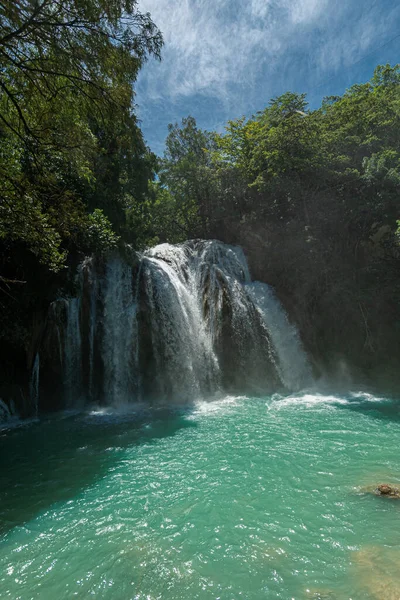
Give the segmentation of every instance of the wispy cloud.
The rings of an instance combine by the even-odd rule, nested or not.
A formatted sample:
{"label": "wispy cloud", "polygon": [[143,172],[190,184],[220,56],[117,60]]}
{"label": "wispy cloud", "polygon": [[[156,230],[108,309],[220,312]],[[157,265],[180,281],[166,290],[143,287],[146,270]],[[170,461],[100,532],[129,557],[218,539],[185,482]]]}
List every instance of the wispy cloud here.
{"label": "wispy cloud", "polygon": [[[357,61],[361,56],[386,39],[395,27],[400,28],[400,9],[390,0],[235,0],[138,0],[141,11],[149,11],[164,35],[165,44],[162,64],[150,63],[140,75],[138,101],[142,108],[142,117],[145,122],[152,112],[164,109],[166,114],[179,112],[178,107],[198,107],[208,100],[210,117],[213,110],[234,117],[266,103],[270,97],[290,88],[305,91]],[[163,119],[157,114],[158,121]]]}
{"label": "wispy cloud", "polygon": [[230,84],[245,82],[253,85],[261,66],[283,53],[296,28],[316,21],[325,8],[328,0],[252,0],[248,3],[231,0],[177,0],[173,3],[169,0],[141,0],[140,9],[149,11],[163,32],[165,41],[164,65],[147,73],[148,91],[153,98],[160,98],[167,94],[172,97],[202,93],[225,100]]}

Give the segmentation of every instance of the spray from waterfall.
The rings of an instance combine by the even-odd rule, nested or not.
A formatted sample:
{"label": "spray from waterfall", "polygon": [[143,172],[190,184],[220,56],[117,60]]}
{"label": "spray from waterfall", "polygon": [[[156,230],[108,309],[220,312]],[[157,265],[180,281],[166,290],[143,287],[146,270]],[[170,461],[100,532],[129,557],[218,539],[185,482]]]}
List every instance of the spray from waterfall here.
{"label": "spray from waterfall", "polygon": [[306,355],[303,349],[297,328],[289,322],[287,315],[276,296],[272,287],[264,283],[254,282],[246,286],[247,290],[262,318],[263,323],[269,334],[277,356],[276,365],[282,382],[289,391],[298,391],[312,385],[312,372]]}

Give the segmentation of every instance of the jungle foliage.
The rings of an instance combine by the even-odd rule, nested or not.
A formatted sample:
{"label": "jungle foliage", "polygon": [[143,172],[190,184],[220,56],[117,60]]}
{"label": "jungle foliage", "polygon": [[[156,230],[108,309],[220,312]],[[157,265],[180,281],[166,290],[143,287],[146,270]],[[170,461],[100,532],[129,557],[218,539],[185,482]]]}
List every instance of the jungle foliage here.
{"label": "jungle foliage", "polygon": [[229,122],[223,135],[198,129],[194,117],[183,119],[181,125],[170,125],[155,194],[168,200],[156,202],[155,212],[167,201],[175,218],[169,222],[170,229],[160,233],[164,237],[179,237],[178,230],[187,237],[193,235],[209,236],[229,226],[227,221],[233,221],[236,226],[253,221],[260,224],[260,217],[270,224],[288,223],[294,218],[310,228],[315,222],[315,209],[325,213],[328,221],[331,217],[328,196],[334,196],[337,209],[348,226],[358,227],[368,239],[372,225],[388,224],[394,232],[397,215],[397,200],[400,183],[400,66],[378,66],[370,82],[352,87],[341,97],[325,97],[320,110],[308,111],[305,94],[287,93],[270,101],[267,107],[249,119],[243,117]]}
{"label": "jungle foliage", "polygon": [[177,240],[195,236],[216,238],[243,246],[250,259],[253,275],[274,285],[302,328],[303,336],[316,357],[330,355],[330,362],[342,363],[342,357],[365,370],[392,355],[397,362],[400,356],[399,204],[400,192],[400,66],[381,65],[377,67],[371,80],[367,83],[354,85],[341,96],[325,98],[319,110],[309,110],[305,94],[287,93],[272,100],[265,109],[248,119],[243,117],[229,122],[223,134],[201,131],[192,116],[170,127],[156,188],[152,222],[155,228],[161,211],[167,210],[169,216],[154,233],[162,238]]}
{"label": "jungle foliage", "polygon": [[368,83],[354,85],[341,96],[325,98],[319,110],[309,110],[305,95],[289,92],[270,101],[267,107],[252,117],[229,121],[223,134],[201,130],[190,116],[170,126],[163,158],[157,158],[146,146],[135,114],[134,87],[139,70],[150,56],[160,59],[162,36],[148,14],[141,13],[135,0],[0,0],[0,332],[4,353],[12,363],[23,360],[36,326],[57,294],[73,289],[74,268],[84,253],[104,253],[128,241],[137,249],[160,242],[178,242],[192,237],[215,238],[243,246],[249,258],[253,276],[272,284],[300,326],[307,349],[331,364],[347,359],[364,371],[377,363],[376,357],[400,360],[399,208],[400,178],[400,66],[380,65]]}
{"label": "jungle foliage", "polygon": [[94,252],[102,253],[115,247],[124,240],[136,243],[136,232],[127,228],[127,212],[147,198],[149,182],[154,176],[154,157],[146,146],[135,115],[134,86],[139,70],[149,57],[161,58],[162,36],[148,14],[141,13],[135,0],[0,0],[0,376],[0,380],[30,360],[29,348],[38,322],[43,318],[49,303],[59,294],[73,290],[74,267],[84,254]]}
{"label": "jungle foliage", "polygon": [[[0,242],[4,253],[0,274],[18,275],[18,279],[25,279],[23,255],[27,252],[33,253],[42,264],[52,271],[63,269],[69,251],[108,248],[114,245],[124,229],[126,208],[141,200],[147,192],[147,183],[152,173],[151,160],[135,118],[133,85],[142,64],[151,54],[159,58],[163,39],[148,14],[141,14],[134,0],[6,0],[0,2]],[[20,260],[14,260],[16,253],[21,255]]]}

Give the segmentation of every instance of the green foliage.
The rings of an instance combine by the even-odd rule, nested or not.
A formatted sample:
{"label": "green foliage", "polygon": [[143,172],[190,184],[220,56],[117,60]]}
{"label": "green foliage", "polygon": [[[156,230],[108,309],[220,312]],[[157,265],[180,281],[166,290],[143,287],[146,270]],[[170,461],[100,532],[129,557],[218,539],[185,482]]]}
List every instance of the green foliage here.
{"label": "green foliage", "polygon": [[150,55],[159,58],[163,39],[148,13],[141,13],[135,0],[0,0],[0,339],[0,363],[10,359],[24,370],[26,363],[25,353],[32,341],[32,324],[43,318],[49,304],[61,291],[72,294],[75,267],[85,253],[102,253],[114,248],[121,240],[137,242],[145,237],[142,230],[130,229],[126,215],[146,204],[149,195],[148,182],[154,178],[155,158],[147,149],[135,116],[133,87],[140,68]]}
{"label": "green foliage", "polygon": [[136,232],[135,243],[139,249],[165,242],[174,243],[178,243],[187,239],[188,232],[178,220],[179,217],[175,201],[171,193],[157,181],[150,183],[148,196],[144,202],[137,203],[133,203],[131,208],[127,212],[127,227],[132,231]]}
{"label": "green foliage", "polygon": [[[400,67],[378,66],[370,83],[351,87],[343,96],[325,99],[320,110],[308,112],[305,95],[288,93],[272,100],[266,108],[251,119],[242,118],[228,123],[225,134],[213,136],[217,147],[212,152],[213,165],[218,181],[225,184],[213,186],[217,190],[226,188],[226,181],[230,181],[232,193],[219,198],[217,204],[224,204],[227,212],[234,212],[240,204],[241,220],[244,212],[250,215],[268,214],[268,218],[278,220],[304,213],[304,197],[325,190],[340,190],[341,195],[350,193],[354,207],[347,206],[352,212],[357,203],[353,195],[356,189],[360,202],[362,193],[364,205],[369,211],[372,224],[382,208],[382,198],[393,215],[397,198],[399,181],[400,121]],[[381,186],[377,203],[377,189],[373,186]]]}
{"label": "green foliage", "polygon": [[374,153],[369,157],[365,157],[362,164],[364,173],[363,177],[370,183],[379,182],[400,187],[400,153],[393,149],[385,149],[380,152]]}
{"label": "green foliage", "polygon": [[88,225],[85,230],[88,246],[98,252],[101,252],[115,248],[119,239],[112,229],[111,223],[104,213],[101,209],[95,209],[92,213],[88,215]]}
{"label": "green foliage", "polygon": [[[223,134],[201,131],[192,117],[170,127],[154,203],[148,206],[148,223],[154,215],[174,212],[174,218],[184,230],[185,237],[213,237],[243,246],[250,260],[254,276],[275,285],[280,295],[295,305],[297,317],[304,319],[303,330],[317,356],[321,355],[321,344],[340,354],[352,352],[352,360],[358,362],[366,353],[370,357],[381,348],[396,348],[400,356],[400,341],[392,335],[392,322],[396,319],[400,300],[399,202],[400,194],[400,66],[378,66],[370,82],[354,85],[341,96],[325,98],[319,110],[309,111],[304,94],[287,93],[272,100],[265,109],[249,119],[243,117],[229,121]],[[163,228],[163,239],[175,241],[176,228]]]}
{"label": "green foliage", "polygon": [[21,270],[22,264],[14,264],[9,252],[15,257],[28,250],[53,272],[62,269],[69,252],[97,250],[102,251],[113,245],[125,225],[125,212],[129,204],[126,197],[133,194],[142,202],[147,192],[147,181],[152,175],[152,165],[133,111],[133,85],[141,66],[149,55],[160,56],[162,38],[149,15],[139,12],[136,0],[73,0],[67,3],[60,1],[7,0],[0,3],[0,180],[0,243],[4,248],[1,270]]}
{"label": "green foliage", "polygon": [[182,120],[182,125],[169,125],[169,132],[166,142],[166,149],[164,157],[160,164],[159,177],[160,183],[156,191],[156,197],[160,202],[164,198],[167,202],[170,222],[176,239],[177,229],[187,237],[191,236],[208,235],[210,217],[216,194],[216,176],[212,161],[212,154],[216,148],[215,140],[213,135],[199,129],[193,116]]}

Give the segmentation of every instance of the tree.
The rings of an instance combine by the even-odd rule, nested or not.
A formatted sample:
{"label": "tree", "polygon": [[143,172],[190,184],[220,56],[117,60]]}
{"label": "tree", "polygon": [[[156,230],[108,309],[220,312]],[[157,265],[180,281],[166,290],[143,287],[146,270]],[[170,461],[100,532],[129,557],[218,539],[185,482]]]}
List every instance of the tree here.
{"label": "tree", "polygon": [[216,199],[216,184],[212,162],[212,153],[216,148],[214,135],[198,128],[195,119],[190,116],[182,120],[182,124],[169,125],[169,133],[166,140],[166,150],[160,166],[160,185],[167,188],[172,195],[175,203],[176,221],[181,229],[186,232],[186,236],[208,236],[210,229],[210,220],[213,204]]}
{"label": "tree", "polygon": [[132,85],[143,62],[151,53],[159,58],[162,39],[149,14],[143,14],[139,11],[135,0],[73,0],[67,3],[62,0],[3,0],[0,4],[0,62],[1,66],[0,89],[8,101],[9,115],[0,114],[3,125],[24,139],[35,140],[48,139],[47,130],[37,115],[31,113],[27,99],[40,98],[48,112],[58,97],[70,92],[76,97],[87,100],[92,108],[96,107],[101,111],[107,101],[131,109]]}
{"label": "tree", "polygon": [[[77,248],[85,238],[84,230],[92,224],[87,214],[100,207],[118,229],[123,227],[125,206],[121,189],[122,181],[136,191],[136,177],[128,163],[135,156],[141,167],[145,164],[146,149],[133,113],[133,84],[144,61],[152,54],[159,58],[162,41],[161,35],[148,14],[140,13],[135,0],[39,0],[0,1],[0,176],[3,183],[0,192],[0,238],[9,250],[17,244],[28,249],[53,271],[62,268],[70,248]],[[103,172],[110,174],[110,179],[106,184]]]}
{"label": "tree", "polygon": [[[192,118],[170,128],[160,179],[165,206],[174,206],[189,238],[198,235],[212,235],[226,242],[242,245],[249,259],[253,276],[273,284],[300,321],[307,345],[318,359],[326,360],[327,356],[343,355],[367,372],[380,352],[386,367],[395,358],[396,372],[400,355],[398,308],[400,301],[400,287],[398,276],[400,266],[399,235],[400,153],[400,66],[379,65],[369,82],[352,86],[343,95],[325,99],[320,109],[308,111],[305,95],[289,92],[271,100],[264,110],[252,117],[229,121],[223,134],[207,133],[206,140]],[[207,205],[206,227],[202,227],[201,215]],[[209,204],[204,200],[208,197],[214,200]]]}

